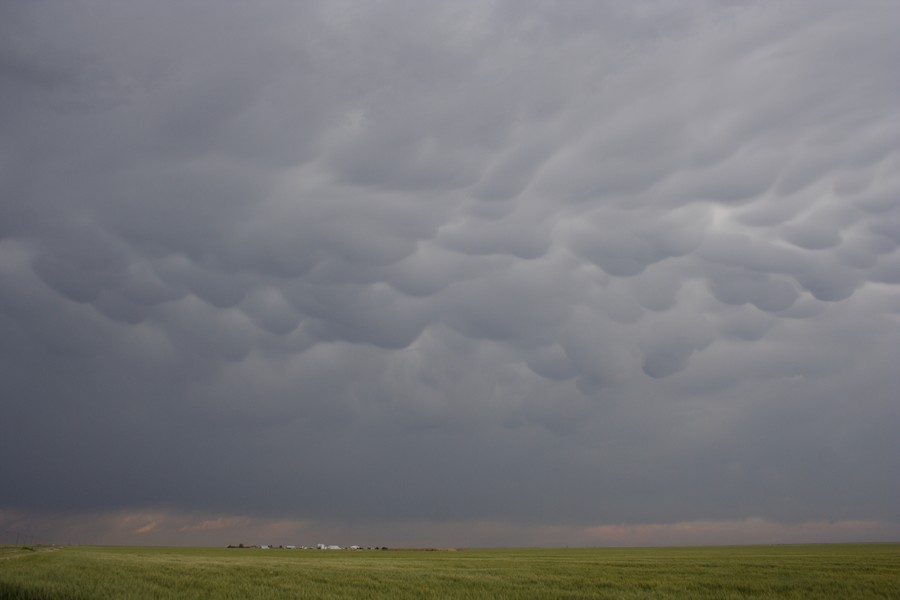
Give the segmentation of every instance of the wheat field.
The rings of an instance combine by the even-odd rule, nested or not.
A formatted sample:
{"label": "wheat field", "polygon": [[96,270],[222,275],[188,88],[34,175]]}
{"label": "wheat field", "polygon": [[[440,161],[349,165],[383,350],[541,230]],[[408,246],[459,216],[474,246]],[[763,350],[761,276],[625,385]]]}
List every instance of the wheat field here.
{"label": "wheat field", "polygon": [[811,545],[605,549],[461,549],[457,551],[338,551],[258,549],[122,547],[0,547],[0,600],[120,599],[125,598],[184,599],[287,598],[298,599],[410,599],[433,598],[452,599],[709,598],[900,599],[900,544]]}

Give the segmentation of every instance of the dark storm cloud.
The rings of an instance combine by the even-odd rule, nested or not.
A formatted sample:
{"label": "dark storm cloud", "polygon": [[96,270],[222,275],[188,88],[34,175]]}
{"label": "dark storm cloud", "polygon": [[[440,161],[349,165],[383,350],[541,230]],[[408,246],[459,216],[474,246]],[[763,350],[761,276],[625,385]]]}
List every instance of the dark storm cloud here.
{"label": "dark storm cloud", "polygon": [[[218,515],[236,528],[260,518],[354,524],[374,532],[394,522],[425,533],[454,522],[498,532],[472,540],[590,540],[619,535],[610,524],[739,523],[758,517],[781,523],[897,523],[897,377],[900,190],[896,7],[884,1],[851,8],[842,4],[708,3],[431,3],[73,3],[11,2],[0,8],[0,397],[0,467],[5,490],[0,509],[109,515],[110,511]],[[136,517],[122,521],[145,532],[156,528]],[[527,525],[534,533],[513,535],[507,527]]]}

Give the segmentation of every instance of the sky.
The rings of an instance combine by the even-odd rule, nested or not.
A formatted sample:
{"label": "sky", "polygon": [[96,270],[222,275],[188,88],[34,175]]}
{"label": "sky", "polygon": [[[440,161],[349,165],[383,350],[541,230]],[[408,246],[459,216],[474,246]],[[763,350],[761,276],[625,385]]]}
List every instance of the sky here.
{"label": "sky", "polygon": [[0,8],[0,542],[197,545],[322,543],[400,546],[586,546],[900,540],[900,36],[900,4],[892,0],[549,2],[519,0],[239,1],[12,0]]}

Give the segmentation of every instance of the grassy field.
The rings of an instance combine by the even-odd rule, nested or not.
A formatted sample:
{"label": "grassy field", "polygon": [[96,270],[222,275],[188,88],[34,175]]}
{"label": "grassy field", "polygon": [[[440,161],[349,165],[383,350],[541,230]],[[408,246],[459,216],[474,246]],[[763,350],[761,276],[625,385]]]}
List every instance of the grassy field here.
{"label": "grassy field", "polygon": [[0,600],[114,599],[129,598],[182,599],[279,598],[320,599],[364,598],[371,599],[439,598],[443,599],[642,598],[830,598],[900,598],[900,544],[814,545],[621,549],[514,549],[442,551],[345,551],[112,547],[22,548],[0,547]]}

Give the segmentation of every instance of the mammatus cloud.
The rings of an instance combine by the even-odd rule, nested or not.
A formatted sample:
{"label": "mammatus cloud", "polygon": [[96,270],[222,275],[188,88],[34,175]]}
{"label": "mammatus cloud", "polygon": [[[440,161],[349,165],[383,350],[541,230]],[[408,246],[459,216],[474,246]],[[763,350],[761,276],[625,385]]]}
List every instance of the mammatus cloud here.
{"label": "mammatus cloud", "polygon": [[868,536],[877,523],[894,532],[898,521],[897,376],[900,263],[900,125],[893,4],[693,3],[678,7],[577,3],[551,7],[507,2],[434,4],[329,2],[251,7],[234,4],[13,4],[2,8],[0,150],[0,476],[10,484],[0,504],[14,515],[87,515],[116,541],[111,515],[158,515],[120,529],[169,541],[206,539],[197,523],[228,523],[231,532],[298,522],[314,531],[405,527],[403,540],[467,530],[471,543],[627,543],[623,531],[637,540],[721,539],[711,522],[742,540]]}

